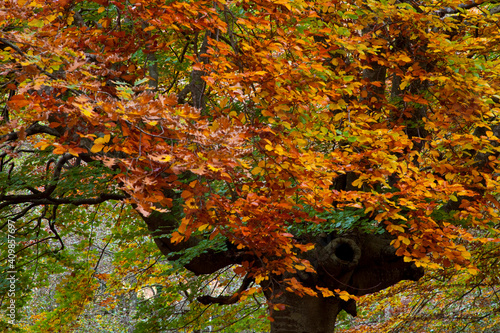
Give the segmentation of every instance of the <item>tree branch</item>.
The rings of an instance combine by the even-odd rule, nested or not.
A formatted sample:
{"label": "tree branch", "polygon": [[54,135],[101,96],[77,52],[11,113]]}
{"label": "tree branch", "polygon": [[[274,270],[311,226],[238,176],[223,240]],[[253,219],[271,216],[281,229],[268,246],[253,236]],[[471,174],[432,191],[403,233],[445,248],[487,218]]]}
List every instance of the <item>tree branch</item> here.
{"label": "tree branch", "polygon": [[479,6],[491,3],[495,3],[497,1],[469,1],[466,3],[459,4],[457,8],[446,7],[436,11],[434,13],[441,17],[445,16],[446,15],[451,15],[459,13],[460,11],[461,10],[474,8]]}
{"label": "tree branch", "polygon": [[26,137],[38,134],[48,134],[56,137],[60,137],[61,133],[55,129],[41,124],[37,122],[35,122],[27,128],[25,132],[19,131],[14,132],[1,136],[0,137],[0,143],[10,141],[14,141],[26,135]]}
{"label": "tree branch", "polygon": [[242,294],[255,280],[247,275],[243,280],[239,288],[233,295],[227,296],[221,296],[215,297],[208,295],[198,297],[197,300],[201,303],[205,305],[212,304],[233,304],[237,303],[240,299]]}
{"label": "tree branch", "polygon": [[123,194],[109,193],[103,193],[98,196],[94,198],[83,198],[79,199],[71,198],[54,198],[47,196],[46,192],[42,192],[38,194],[18,195],[4,195],[0,196],[0,210],[8,206],[23,203],[31,203],[37,205],[52,205],[69,204],[74,206],[99,204],[111,200],[122,200],[127,198],[128,196]]}

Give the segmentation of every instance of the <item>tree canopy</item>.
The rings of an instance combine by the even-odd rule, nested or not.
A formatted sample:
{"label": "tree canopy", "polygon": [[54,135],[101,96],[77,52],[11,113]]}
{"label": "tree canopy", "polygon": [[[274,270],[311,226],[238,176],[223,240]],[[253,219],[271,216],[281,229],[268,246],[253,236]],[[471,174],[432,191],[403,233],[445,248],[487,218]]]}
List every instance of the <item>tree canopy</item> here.
{"label": "tree canopy", "polygon": [[[204,281],[204,276],[236,274],[238,284],[214,294],[195,294],[195,284],[183,291],[192,309],[210,304],[243,304],[251,298],[268,306],[272,332],[332,332],[340,310],[356,316],[357,297],[384,289],[404,280],[419,280],[426,270],[435,276],[447,271],[468,275],[467,286],[498,267],[488,254],[498,253],[500,168],[500,5],[498,1],[416,0],[304,0],[214,1],[128,0],[60,1],[14,0],[0,2],[0,150],[0,215],[5,244],[15,225],[18,301],[36,290],[35,282],[45,278],[50,265],[59,265],[59,290],[73,289],[72,298],[56,296],[58,309],[45,311],[45,318],[31,319],[41,330],[78,327],[78,310],[90,302],[102,283],[108,287],[126,275],[117,268],[149,274],[141,283],[168,291],[178,281]],[[112,275],[97,269],[109,244],[115,250]],[[9,266],[7,245],[2,245],[2,265]],[[158,250],[172,263],[161,261]]]}

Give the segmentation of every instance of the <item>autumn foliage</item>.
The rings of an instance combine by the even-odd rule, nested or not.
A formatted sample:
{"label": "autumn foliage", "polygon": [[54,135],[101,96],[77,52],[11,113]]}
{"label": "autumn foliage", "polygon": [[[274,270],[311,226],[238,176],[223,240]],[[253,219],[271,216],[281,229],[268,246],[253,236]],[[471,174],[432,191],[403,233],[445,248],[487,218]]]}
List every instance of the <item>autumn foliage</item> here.
{"label": "autumn foliage", "polygon": [[[303,295],[349,299],[347,291],[302,283],[296,274],[313,274],[317,268],[307,256],[326,235],[350,233],[391,234],[391,243],[406,263],[432,270],[456,268],[475,275],[481,270],[470,251],[499,241],[500,135],[500,56],[499,9],[494,1],[398,1],[390,0],[306,1],[270,0],[248,1],[139,1],[67,1],[11,0],[0,4],[0,80],[2,115],[0,119],[0,215],[20,222],[38,216],[51,220],[46,207],[93,205],[116,199],[133,206],[154,232],[151,221],[158,216],[173,220],[168,229],[170,249],[183,249],[197,238],[224,245],[220,250],[242,254],[228,261],[238,274],[264,286],[278,275],[287,290]],[[18,232],[29,229],[26,221]]]}

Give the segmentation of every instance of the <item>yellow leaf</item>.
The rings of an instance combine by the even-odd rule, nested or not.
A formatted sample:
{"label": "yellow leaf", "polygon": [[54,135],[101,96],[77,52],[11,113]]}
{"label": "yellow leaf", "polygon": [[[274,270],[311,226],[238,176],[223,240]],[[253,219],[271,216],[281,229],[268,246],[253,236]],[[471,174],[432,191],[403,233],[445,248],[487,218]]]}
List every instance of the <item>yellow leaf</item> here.
{"label": "yellow leaf", "polygon": [[398,60],[403,61],[407,63],[412,62],[411,58],[406,55],[403,55],[399,57]]}
{"label": "yellow leaf", "polygon": [[80,155],[79,154],[79,152],[73,148],[70,148],[68,151],[71,155],[76,156]]}
{"label": "yellow leaf", "polygon": [[94,143],[95,144],[99,145],[103,145],[109,142],[110,138],[110,136],[111,135],[107,134],[103,137],[100,137],[95,140]]}
{"label": "yellow leaf", "polygon": [[172,156],[170,155],[166,155],[162,156],[159,160],[161,162],[169,162],[172,158]]}
{"label": "yellow leaf", "polygon": [[361,188],[363,184],[363,180],[361,178],[361,177],[352,182],[352,186],[356,187]]}
{"label": "yellow leaf", "polygon": [[204,224],[199,227],[198,228],[199,231],[202,231],[208,228],[206,227],[209,227],[209,224]]}
{"label": "yellow leaf", "polygon": [[469,274],[473,275],[477,275],[479,273],[478,269],[474,268],[468,268],[468,270]]}
{"label": "yellow leaf", "polygon": [[250,172],[254,175],[257,175],[261,173],[262,172],[262,168],[260,167],[256,167]]}
{"label": "yellow leaf", "polygon": [[404,232],[404,228],[398,225],[392,224],[390,224],[387,228],[390,233],[392,230],[396,230],[402,232]]}
{"label": "yellow leaf", "polygon": [[94,144],[92,148],[91,147],[91,152],[93,153],[97,153],[101,151],[104,147],[104,145],[100,144]]}
{"label": "yellow leaf", "polygon": [[338,297],[345,301],[348,301],[350,298],[350,294],[348,292],[344,291],[340,291],[339,293],[338,291]]}
{"label": "yellow leaf", "polygon": [[63,154],[67,152],[67,149],[66,148],[62,146],[59,146],[55,148],[53,152],[55,154]]}
{"label": "yellow leaf", "polygon": [[36,143],[34,147],[36,148],[40,147],[41,150],[45,150],[47,147],[51,145],[51,144],[44,141],[42,141],[37,143]]}
{"label": "yellow leaf", "polygon": [[39,28],[44,26],[44,24],[43,20],[33,19],[35,20],[33,20],[29,22],[28,21],[28,26],[37,27]]}
{"label": "yellow leaf", "polygon": [[210,171],[215,171],[215,172],[220,170],[220,169],[215,167],[210,164],[207,164],[208,169],[212,170]]}
{"label": "yellow leaf", "polygon": [[177,232],[174,232],[172,233],[171,242],[175,244],[176,243],[180,243],[184,238],[184,236],[183,236]]}
{"label": "yellow leaf", "polygon": [[329,289],[317,286],[316,285],[316,289],[317,289],[321,292],[323,297],[330,297],[335,296],[335,293],[330,290]]}
{"label": "yellow leaf", "polygon": [[259,275],[255,277],[255,283],[258,284],[263,281],[268,279],[268,277],[266,276]]}
{"label": "yellow leaf", "polygon": [[101,13],[105,11],[105,7],[101,7],[98,9],[98,13]]}

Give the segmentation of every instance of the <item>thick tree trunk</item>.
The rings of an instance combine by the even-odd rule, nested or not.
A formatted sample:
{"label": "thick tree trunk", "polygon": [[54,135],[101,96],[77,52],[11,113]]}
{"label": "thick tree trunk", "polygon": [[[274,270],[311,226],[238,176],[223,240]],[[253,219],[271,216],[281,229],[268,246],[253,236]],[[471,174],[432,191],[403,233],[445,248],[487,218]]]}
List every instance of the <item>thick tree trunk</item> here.
{"label": "thick tree trunk", "polygon": [[334,332],[336,319],[337,315],[341,308],[339,299],[331,297],[327,298],[310,296],[306,295],[302,297],[290,292],[286,292],[272,301],[278,303],[285,304],[286,308],[280,311],[272,311],[272,317],[274,320],[271,324],[271,333],[329,333]]}

